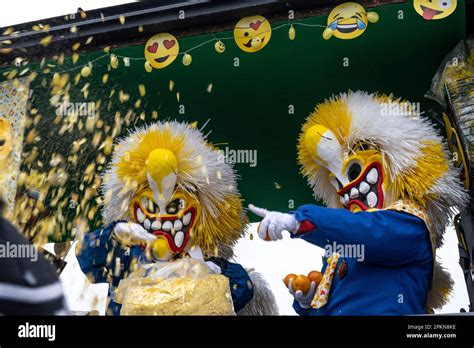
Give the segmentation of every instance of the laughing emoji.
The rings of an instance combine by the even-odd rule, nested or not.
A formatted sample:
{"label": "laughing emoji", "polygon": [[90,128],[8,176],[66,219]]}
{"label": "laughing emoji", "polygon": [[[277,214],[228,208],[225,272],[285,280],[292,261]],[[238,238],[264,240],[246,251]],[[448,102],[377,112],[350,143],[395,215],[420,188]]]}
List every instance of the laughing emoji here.
{"label": "laughing emoji", "polygon": [[146,60],[152,67],[156,69],[160,69],[165,67],[169,65],[175,60],[179,53],[179,45],[177,39],[172,35],[168,33],[161,33],[151,37],[146,43],[144,52]]}
{"label": "laughing emoji", "polygon": [[349,2],[337,6],[329,13],[327,27],[323,33],[323,38],[326,40],[330,39],[333,35],[340,39],[352,39],[362,35],[367,28],[369,22],[374,23],[378,21],[379,17],[377,13],[373,12],[367,12],[360,4]]}
{"label": "laughing emoji", "polygon": [[272,30],[269,21],[265,17],[258,15],[254,16],[246,17],[240,20],[236,25],[234,29],[234,38],[239,48],[246,52],[256,52],[264,48],[270,39]]}
{"label": "laughing emoji", "polygon": [[436,20],[444,18],[448,16],[454,12],[457,6],[457,0],[414,0],[413,5],[417,13],[422,16],[426,20]]}

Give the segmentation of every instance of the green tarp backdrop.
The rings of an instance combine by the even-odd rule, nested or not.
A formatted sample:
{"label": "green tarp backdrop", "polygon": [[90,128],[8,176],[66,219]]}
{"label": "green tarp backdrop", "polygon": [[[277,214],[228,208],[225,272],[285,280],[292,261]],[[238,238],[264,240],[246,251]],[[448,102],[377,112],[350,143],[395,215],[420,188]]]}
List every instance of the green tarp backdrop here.
{"label": "green tarp backdrop", "polygon": [[[430,85],[431,79],[443,58],[459,41],[465,38],[465,16],[464,1],[460,1],[454,14],[443,20],[426,21],[416,13],[410,1],[403,4],[385,5],[371,9],[380,15],[378,23],[369,23],[368,28],[362,36],[351,40],[341,40],[334,37],[327,41],[322,38],[324,28],[295,25],[296,38],[293,42],[288,39],[288,25],[274,31],[270,41],[264,49],[256,53],[247,53],[240,50],[232,39],[223,40],[226,46],[225,53],[217,54],[213,41],[191,51],[192,65],[183,66],[180,55],[169,67],[147,73],[144,68],[143,58],[144,45],[112,49],[110,53],[131,58],[129,67],[125,66],[121,57],[119,67],[110,71],[107,84],[102,84],[102,76],[107,73],[108,57],[98,59],[104,52],[81,54],[76,67],[93,61],[92,75],[81,79],[77,86],[71,86],[71,102],[76,103],[101,100],[100,118],[112,126],[117,110],[123,117],[129,109],[138,115],[143,112],[146,119],[136,118],[133,125],[138,126],[152,122],[152,111],[157,110],[159,120],[179,120],[197,123],[199,128],[209,121],[202,131],[209,134],[209,140],[224,150],[251,150],[253,163],[237,163],[235,167],[240,175],[239,188],[247,204],[251,203],[271,209],[285,211],[302,204],[315,202],[311,191],[300,174],[296,158],[296,144],[301,125],[316,104],[336,93],[352,90],[389,93],[421,104],[422,110],[434,106],[424,96]],[[93,135],[83,130],[57,135],[61,124],[54,126],[55,108],[49,103],[51,74],[41,74],[30,86],[33,91],[32,104],[43,116],[38,126],[42,142],[34,144],[41,149],[39,158],[47,166],[52,153],[69,154],[73,141]],[[96,150],[85,143],[78,166],[71,169],[67,186],[70,193],[79,193],[79,183],[88,164],[96,159]],[[215,37],[232,38],[232,31],[210,34],[179,38],[180,52],[185,52],[189,49]],[[298,23],[326,25],[327,15],[296,20]],[[119,94],[121,90],[131,95],[128,102],[119,103]],[[61,70],[74,68],[69,56]],[[146,88],[146,95],[141,98],[138,87],[142,83]],[[89,82],[87,100],[80,90]],[[139,97],[142,105],[135,109],[134,104]],[[271,23],[274,29],[287,22]],[[97,213],[94,225],[100,225],[100,217]],[[128,134],[125,125],[121,131],[122,135]],[[174,81],[174,89],[170,91],[169,82]],[[72,79],[81,69],[71,72]],[[112,88],[116,93],[109,98]],[[48,82],[41,84],[43,76]]]}

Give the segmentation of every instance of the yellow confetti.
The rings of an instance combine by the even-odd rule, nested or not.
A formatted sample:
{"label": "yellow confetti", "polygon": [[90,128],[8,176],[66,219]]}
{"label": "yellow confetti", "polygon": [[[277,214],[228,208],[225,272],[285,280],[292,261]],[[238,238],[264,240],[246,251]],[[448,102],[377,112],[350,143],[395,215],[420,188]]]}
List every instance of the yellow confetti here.
{"label": "yellow confetti", "polygon": [[274,185],[277,190],[281,189],[282,187],[278,182],[274,182]]}
{"label": "yellow confetti", "polygon": [[77,33],[78,30],[77,25],[76,27],[75,25],[71,27],[70,30],[71,33]]}
{"label": "yellow confetti", "polygon": [[45,47],[48,46],[51,42],[53,38],[53,36],[51,35],[47,35],[49,36],[46,36],[40,40],[40,44]]}
{"label": "yellow confetti", "polygon": [[153,112],[152,110],[152,119],[156,120],[158,117],[158,112],[154,110]]}
{"label": "yellow confetti", "polygon": [[79,54],[75,53],[73,53],[72,58],[73,64],[77,64],[75,63],[77,62],[79,58]]}
{"label": "yellow confetti", "polygon": [[80,43],[79,42],[75,43],[72,47],[72,50],[75,51],[77,51],[79,49],[80,45]]}
{"label": "yellow confetti", "polygon": [[125,19],[126,21],[125,16],[121,15],[119,18],[119,20],[122,26],[123,25],[125,24]]}
{"label": "yellow confetti", "polygon": [[12,32],[13,34],[14,28],[12,27],[10,27],[6,29],[3,33],[4,36],[10,35]]}
{"label": "yellow confetti", "polygon": [[85,43],[87,45],[91,43],[93,39],[93,36],[89,36],[91,37],[88,37]]}
{"label": "yellow confetti", "polygon": [[63,65],[64,63],[64,53],[61,53],[61,54],[58,58],[57,60],[59,65]]}
{"label": "yellow confetti", "polygon": [[120,91],[119,94],[119,101],[122,103],[127,102],[129,99],[129,95],[122,91]]}
{"label": "yellow confetti", "polygon": [[175,84],[173,80],[170,80],[169,83],[169,90],[170,92],[173,91]]}
{"label": "yellow confetti", "polygon": [[116,69],[118,67],[119,63],[118,57],[116,55],[112,54],[110,57],[110,66],[114,69]]}
{"label": "yellow confetti", "polygon": [[143,32],[144,28],[143,30],[143,26],[140,25],[138,28],[138,32],[141,32],[139,33]]}
{"label": "yellow confetti", "polygon": [[17,70],[15,69],[11,71],[7,74],[7,79],[12,80],[17,74]]}
{"label": "yellow confetti", "polygon": [[206,89],[208,93],[211,93],[212,91],[213,85],[214,84],[210,83],[207,88],[208,89]]}
{"label": "yellow confetti", "polygon": [[138,86],[139,90],[140,96],[143,97],[146,95],[146,89],[144,84],[141,84]]}
{"label": "yellow confetti", "polygon": [[103,50],[105,53],[109,53],[110,49],[110,46],[108,46],[103,49]]}
{"label": "yellow confetti", "polygon": [[108,74],[104,74],[102,78],[102,83],[105,84],[107,83],[109,75]]}

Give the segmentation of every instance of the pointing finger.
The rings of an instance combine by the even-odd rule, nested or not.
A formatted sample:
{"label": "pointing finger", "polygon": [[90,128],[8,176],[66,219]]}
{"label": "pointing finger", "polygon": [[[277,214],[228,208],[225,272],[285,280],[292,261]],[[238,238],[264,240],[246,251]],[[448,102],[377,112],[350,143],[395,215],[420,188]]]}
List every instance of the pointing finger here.
{"label": "pointing finger", "polygon": [[262,217],[263,218],[265,217],[268,211],[266,209],[257,207],[252,204],[249,204],[248,206],[249,210],[258,216]]}

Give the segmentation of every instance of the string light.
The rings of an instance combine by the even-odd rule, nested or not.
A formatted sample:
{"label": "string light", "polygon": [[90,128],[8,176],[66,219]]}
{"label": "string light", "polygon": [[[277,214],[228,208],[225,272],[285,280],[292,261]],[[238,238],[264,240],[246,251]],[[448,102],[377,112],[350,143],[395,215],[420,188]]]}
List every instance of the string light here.
{"label": "string light", "polygon": [[189,53],[185,53],[182,60],[183,65],[188,66],[190,65],[192,61],[192,57]]}
{"label": "string light", "polygon": [[[129,57],[116,54],[110,54],[108,49],[105,54],[96,58],[90,62],[67,69],[58,71],[54,71],[42,72],[44,74],[51,74],[58,73],[60,74],[81,69],[81,75],[84,77],[90,76],[92,64],[109,56],[110,62],[110,66],[114,69],[118,68],[119,64],[119,58],[132,60],[135,61],[144,61],[144,70],[150,73],[153,69],[149,62],[148,63],[144,57]],[[212,34],[214,37],[188,49],[184,52],[179,52],[176,56],[183,55],[182,63],[186,66],[190,65],[192,61],[192,56],[188,53],[203,46],[213,42],[215,50],[219,53],[223,53],[225,50],[225,45],[223,41],[228,40],[235,40],[234,36],[224,37],[218,37]],[[326,26],[317,24],[311,24],[296,22],[288,22],[271,29],[275,31],[289,26],[288,36],[290,40],[294,40],[296,33],[294,26],[299,26],[313,28],[326,28]],[[252,45],[258,45],[258,39],[253,42],[252,40]],[[86,76],[83,73],[85,67],[90,67],[85,69]],[[30,69],[33,72],[41,72]]]}
{"label": "string light", "polygon": [[296,32],[293,26],[294,25],[291,25],[288,33],[288,36],[290,40],[294,40],[296,36]]}

